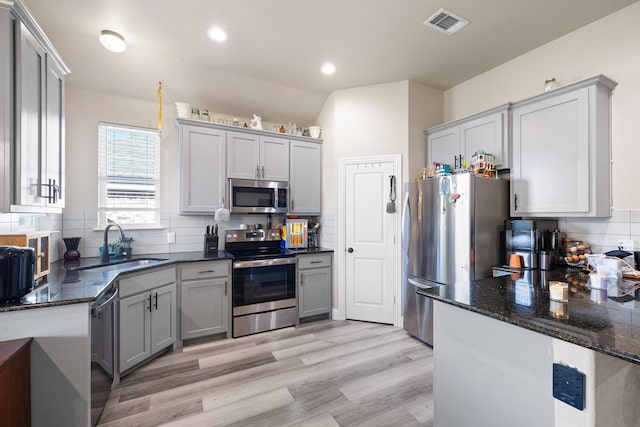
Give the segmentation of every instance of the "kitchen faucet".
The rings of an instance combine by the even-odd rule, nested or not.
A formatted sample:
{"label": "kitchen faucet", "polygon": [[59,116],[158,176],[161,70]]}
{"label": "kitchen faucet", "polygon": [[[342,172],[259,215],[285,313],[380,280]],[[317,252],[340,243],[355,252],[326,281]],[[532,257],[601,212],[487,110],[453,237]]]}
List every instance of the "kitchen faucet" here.
{"label": "kitchen faucet", "polygon": [[120,233],[120,240],[122,244],[126,241],[126,237],[123,230],[119,224],[112,222],[105,227],[104,234],[103,248],[101,260],[102,263],[105,264],[109,262],[109,254],[108,233],[110,228],[114,226],[117,227]]}

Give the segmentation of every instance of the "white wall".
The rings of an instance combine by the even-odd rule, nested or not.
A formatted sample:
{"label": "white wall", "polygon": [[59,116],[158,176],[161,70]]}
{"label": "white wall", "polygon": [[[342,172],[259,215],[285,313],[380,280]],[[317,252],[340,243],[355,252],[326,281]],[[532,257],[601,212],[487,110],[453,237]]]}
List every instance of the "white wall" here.
{"label": "white wall", "polygon": [[[98,195],[97,169],[98,165],[98,125],[100,121],[151,128],[157,128],[158,104],[152,102],[109,95],[72,88],[66,88],[66,182],[67,188],[66,205],[67,209],[97,209]],[[161,208],[168,210],[178,209],[178,134],[175,124],[176,109],[172,106],[163,105],[163,123],[161,141],[162,146],[161,159]]]}
{"label": "white wall", "polygon": [[[329,96],[318,118],[318,124],[322,127],[323,149],[322,223],[329,225],[331,241],[327,246],[335,249],[334,233],[340,226],[340,219],[336,215],[338,207],[338,163],[340,159],[347,158],[400,154],[402,158],[402,176],[397,180],[400,186],[409,179],[414,178],[425,164],[426,152],[424,130],[442,122],[443,96],[442,91],[415,82],[401,81],[391,83],[368,86],[336,91]],[[337,286],[334,286],[334,307],[338,309]],[[338,283],[340,272],[334,267],[334,284]],[[341,265],[334,258],[334,266]],[[321,228],[321,238],[325,236],[322,232],[324,224]],[[325,247],[325,241],[321,240],[321,244]]]}
{"label": "white wall", "polygon": [[637,196],[637,184],[632,171],[636,169],[640,153],[640,145],[636,142],[640,131],[640,56],[637,51],[640,38],[640,1],[621,10],[469,80],[444,92],[444,119],[448,121],[512,101],[517,101],[542,92],[545,78],[555,77],[562,85],[603,73],[619,83],[612,96],[613,188],[614,209],[640,209],[640,200]]}
{"label": "white wall", "polygon": [[442,122],[442,91],[419,83],[408,81],[395,82],[336,91],[329,96],[317,120],[323,129],[323,210],[334,212],[337,208],[337,169],[339,159],[355,157],[401,154],[403,161],[403,176],[401,181],[405,181],[416,176],[426,160],[426,152],[424,130]]}

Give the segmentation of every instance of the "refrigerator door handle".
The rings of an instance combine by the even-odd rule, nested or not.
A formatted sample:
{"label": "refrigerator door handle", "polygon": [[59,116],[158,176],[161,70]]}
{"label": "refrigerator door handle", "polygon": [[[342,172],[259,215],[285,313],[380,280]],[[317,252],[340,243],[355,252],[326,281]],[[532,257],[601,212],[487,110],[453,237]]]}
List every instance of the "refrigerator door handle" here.
{"label": "refrigerator door handle", "polygon": [[402,212],[401,217],[401,222],[403,229],[406,238],[402,239],[404,247],[403,248],[404,253],[408,258],[409,250],[411,246],[411,224],[407,224],[407,218],[411,218],[410,213],[411,213],[411,209],[409,201],[409,192],[407,191],[404,195],[404,199]]}
{"label": "refrigerator door handle", "polygon": [[434,287],[423,283],[421,283],[411,278],[407,278],[409,284],[421,289],[430,289]]}

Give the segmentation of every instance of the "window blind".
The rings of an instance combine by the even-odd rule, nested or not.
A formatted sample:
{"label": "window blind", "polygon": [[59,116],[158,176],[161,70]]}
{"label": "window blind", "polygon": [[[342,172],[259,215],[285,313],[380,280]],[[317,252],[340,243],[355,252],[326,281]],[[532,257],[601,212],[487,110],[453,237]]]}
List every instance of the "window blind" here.
{"label": "window blind", "polygon": [[157,222],[159,209],[160,179],[160,140],[158,132],[154,130],[106,123],[99,123],[99,180],[100,208],[103,218],[103,223],[114,221],[125,224],[152,224]]}

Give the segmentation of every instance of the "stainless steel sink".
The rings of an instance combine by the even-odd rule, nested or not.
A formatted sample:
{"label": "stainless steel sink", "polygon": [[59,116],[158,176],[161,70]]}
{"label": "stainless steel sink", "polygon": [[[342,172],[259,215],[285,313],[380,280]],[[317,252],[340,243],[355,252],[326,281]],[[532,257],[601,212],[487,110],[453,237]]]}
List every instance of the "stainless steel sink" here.
{"label": "stainless steel sink", "polygon": [[91,270],[106,271],[121,270],[157,264],[167,260],[162,258],[137,258],[133,259],[126,259],[110,261],[110,262],[106,264],[100,263],[88,265],[73,269],[77,271]]}

